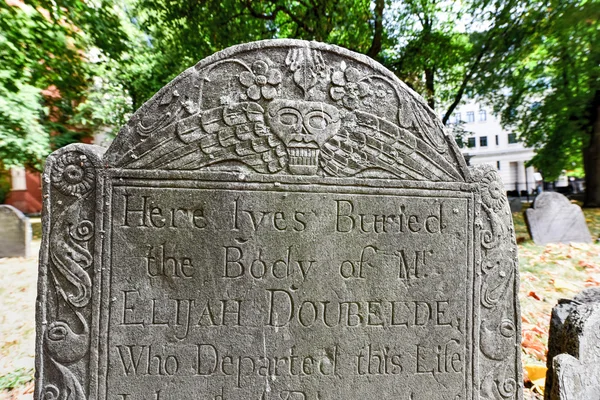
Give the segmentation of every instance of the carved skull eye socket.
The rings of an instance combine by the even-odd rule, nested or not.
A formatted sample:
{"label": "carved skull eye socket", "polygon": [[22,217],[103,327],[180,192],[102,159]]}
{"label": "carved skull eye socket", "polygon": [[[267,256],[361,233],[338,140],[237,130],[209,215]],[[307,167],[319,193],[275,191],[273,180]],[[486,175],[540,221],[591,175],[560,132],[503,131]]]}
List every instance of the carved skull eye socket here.
{"label": "carved skull eye socket", "polygon": [[299,125],[301,121],[301,117],[300,113],[296,110],[291,108],[283,108],[278,113],[279,122],[283,125],[288,126],[294,126]]}
{"label": "carved skull eye socket", "polygon": [[309,124],[312,128],[319,129],[323,129],[327,126],[327,122],[325,118],[320,115],[316,115],[309,118]]}
{"label": "carved skull eye socket", "polygon": [[314,111],[310,112],[305,116],[304,121],[306,129],[312,134],[314,134],[326,130],[331,121],[331,117],[327,114],[320,110],[318,111]]}

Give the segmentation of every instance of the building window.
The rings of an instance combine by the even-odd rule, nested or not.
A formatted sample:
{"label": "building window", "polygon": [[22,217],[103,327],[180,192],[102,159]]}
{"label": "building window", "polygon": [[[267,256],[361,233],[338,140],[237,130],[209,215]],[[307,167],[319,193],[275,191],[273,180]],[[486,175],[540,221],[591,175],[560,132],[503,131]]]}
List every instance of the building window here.
{"label": "building window", "polygon": [[454,122],[455,124],[459,124],[461,121],[461,115],[458,111],[457,113],[454,113]]}
{"label": "building window", "polygon": [[487,136],[483,136],[479,138],[480,147],[487,147]]}
{"label": "building window", "polygon": [[476,144],[476,141],[474,137],[470,137],[472,138],[468,138],[467,147],[472,148],[474,148]]}
{"label": "building window", "polygon": [[501,162],[499,161],[498,160],[496,164],[497,166],[497,170],[500,170],[501,168]]}
{"label": "building window", "polygon": [[459,148],[464,148],[464,142],[461,137],[457,137],[455,140],[457,145],[458,145]]}
{"label": "building window", "polygon": [[509,134],[508,135],[508,143],[511,144],[517,143],[517,137],[515,133],[511,133]]}
{"label": "building window", "polygon": [[467,112],[466,114],[467,118],[467,122],[470,123],[475,121],[475,119],[474,112],[470,111],[472,112]]}
{"label": "building window", "polygon": [[495,143],[498,147],[499,143],[499,135],[495,135]]}
{"label": "building window", "polygon": [[486,121],[486,111],[484,110],[479,110],[479,121]]}

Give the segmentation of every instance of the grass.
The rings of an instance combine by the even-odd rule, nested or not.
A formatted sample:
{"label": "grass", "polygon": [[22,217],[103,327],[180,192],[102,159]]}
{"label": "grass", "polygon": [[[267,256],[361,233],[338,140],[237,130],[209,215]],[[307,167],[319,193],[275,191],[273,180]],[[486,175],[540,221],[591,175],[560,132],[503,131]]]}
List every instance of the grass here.
{"label": "grass", "polygon": [[[532,366],[545,366],[550,314],[552,308],[560,298],[570,298],[585,287],[600,286],[600,244],[553,244],[545,246],[536,246],[529,238],[522,214],[516,212],[513,216],[515,227],[515,232],[519,246],[519,255],[521,279],[520,299],[522,311],[523,361],[526,370],[533,370]],[[37,257],[27,258],[10,258],[0,259],[0,351],[0,400],[32,400],[33,385],[34,347],[34,311],[36,291],[37,267]],[[591,233],[594,238],[600,237],[600,209],[585,209],[584,213]],[[526,388],[525,400],[541,399],[540,387]],[[39,247],[39,239],[33,242]]]}
{"label": "grass", "polygon": [[32,368],[25,369],[21,368],[0,377],[0,392],[6,392],[11,391],[18,388],[26,386],[33,381],[34,377],[34,369]]}

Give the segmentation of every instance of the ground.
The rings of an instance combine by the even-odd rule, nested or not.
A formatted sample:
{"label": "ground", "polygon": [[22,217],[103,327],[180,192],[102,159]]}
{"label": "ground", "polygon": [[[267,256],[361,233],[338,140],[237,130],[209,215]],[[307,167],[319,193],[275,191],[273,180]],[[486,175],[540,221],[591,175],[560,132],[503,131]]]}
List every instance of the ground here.
{"label": "ground", "polygon": [[[600,243],[538,246],[530,241],[521,213],[513,214],[519,251],[521,282],[520,298],[522,315],[523,361],[526,378],[525,400],[542,399],[543,379],[535,379],[545,374],[549,319],[551,310],[560,298],[570,298],[585,287],[600,286]],[[33,398],[34,335],[34,323],[37,269],[37,256],[26,259],[20,258],[0,258],[0,400],[29,400]],[[583,210],[593,238],[600,237],[600,209]],[[34,253],[38,251],[40,242],[38,238],[34,242]]]}

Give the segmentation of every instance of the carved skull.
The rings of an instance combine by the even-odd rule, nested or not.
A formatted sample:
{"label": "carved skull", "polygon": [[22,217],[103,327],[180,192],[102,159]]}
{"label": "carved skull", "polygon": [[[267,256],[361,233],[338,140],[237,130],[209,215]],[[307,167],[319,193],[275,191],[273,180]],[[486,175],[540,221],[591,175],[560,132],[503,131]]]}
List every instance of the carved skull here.
{"label": "carved skull", "polygon": [[338,109],[334,106],[320,102],[293,100],[275,99],[269,105],[267,111],[267,121],[270,127],[286,145],[289,157],[289,169],[293,174],[311,175],[317,173],[320,147],[330,138],[338,132],[340,125],[340,118]]}

